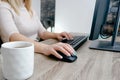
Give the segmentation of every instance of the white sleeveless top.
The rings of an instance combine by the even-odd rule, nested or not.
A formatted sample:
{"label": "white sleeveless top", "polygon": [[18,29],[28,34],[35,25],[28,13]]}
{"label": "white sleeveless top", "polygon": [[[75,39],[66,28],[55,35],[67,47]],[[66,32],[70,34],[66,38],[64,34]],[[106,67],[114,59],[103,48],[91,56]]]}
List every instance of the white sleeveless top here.
{"label": "white sleeveless top", "polygon": [[15,33],[19,33],[27,37],[31,38],[35,40],[37,38],[38,34],[42,33],[42,32],[46,31],[44,27],[42,25],[38,17],[34,11],[33,12],[33,16],[31,17],[28,12],[26,8],[23,6],[20,8],[20,13],[18,16],[8,3],[4,2],[1,2],[0,5],[0,36],[3,42],[8,42],[9,40],[9,36],[10,38],[11,34]]}

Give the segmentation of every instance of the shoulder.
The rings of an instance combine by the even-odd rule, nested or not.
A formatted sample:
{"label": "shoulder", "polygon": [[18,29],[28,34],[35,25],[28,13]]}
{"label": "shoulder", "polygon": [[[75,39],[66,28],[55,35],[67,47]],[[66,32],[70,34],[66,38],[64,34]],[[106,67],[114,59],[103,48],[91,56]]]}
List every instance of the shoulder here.
{"label": "shoulder", "polygon": [[0,8],[3,9],[7,9],[12,10],[11,6],[6,2],[2,2],[4,1],[0,2]]}
{"label": "shoulder", "polygon": [[15,12],[11,6],[6,2],[2,2],[4,1],[0,2],[0,14],[4,14],[5,15],[6,14],[15,15]]}

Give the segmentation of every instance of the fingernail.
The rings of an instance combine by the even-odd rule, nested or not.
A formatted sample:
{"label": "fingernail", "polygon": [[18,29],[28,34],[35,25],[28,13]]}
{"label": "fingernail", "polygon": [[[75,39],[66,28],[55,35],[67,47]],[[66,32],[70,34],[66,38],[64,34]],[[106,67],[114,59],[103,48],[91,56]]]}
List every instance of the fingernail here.
{"label": "fingernail", "polygon": [[64,57],[60,56],[60,60],[61,59]]}
{"label": "fingernail", "polygon": [[77,52],[75,51],[72,53],[75,55],[77,55]]}
{"label": "fingernail", "polygon": [[73,55],[76,55],[74,52]]}

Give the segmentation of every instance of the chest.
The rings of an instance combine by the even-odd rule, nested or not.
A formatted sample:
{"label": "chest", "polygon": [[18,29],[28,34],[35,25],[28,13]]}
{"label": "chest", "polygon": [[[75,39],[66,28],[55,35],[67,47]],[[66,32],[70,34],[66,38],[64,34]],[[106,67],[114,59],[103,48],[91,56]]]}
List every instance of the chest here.
{"label": "chest", "polygon": [[35,15],[31,16],[30,16],[28,12],[24,7],[22,10],[21,8],[20,14],[15,16],[14,15],[14,19],[17,29],[18,27],[19,32],[25,35],[31,35],[37,33],[39,25],[38,24],[36,20],[38,20],[34,17],[37,17]]}

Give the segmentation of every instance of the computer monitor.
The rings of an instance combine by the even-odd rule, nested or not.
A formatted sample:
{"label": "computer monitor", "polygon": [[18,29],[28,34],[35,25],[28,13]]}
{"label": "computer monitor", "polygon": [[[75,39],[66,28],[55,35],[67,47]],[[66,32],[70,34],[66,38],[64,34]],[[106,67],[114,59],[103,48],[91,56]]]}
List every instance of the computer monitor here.
{"label": "computer monitor", "polygon": [[[96,0],[96,4],[94,14],[92,26],[90,35],[89,39],[91,40],[95,40],[93,41],[92,42],[92,43],[89,48],[92,49],[107,50],[112,51],[116,51],[120,52],[120,42],[115,42],[118,31],[120,20],[120,1],[118,0]],[[103,40],[105,41],[102,40],[102,41],[98,39],[98,38],[100,34],[100,32],[103,27],[103,26],[105,23],[107,19],[107,16],[109,12],[110,3],[113,1],[118,1],[117,12],[116,11],[116,16],[113,27],[112,37],[111,41],[107,41]]]}

